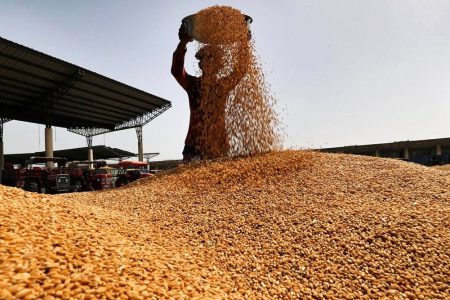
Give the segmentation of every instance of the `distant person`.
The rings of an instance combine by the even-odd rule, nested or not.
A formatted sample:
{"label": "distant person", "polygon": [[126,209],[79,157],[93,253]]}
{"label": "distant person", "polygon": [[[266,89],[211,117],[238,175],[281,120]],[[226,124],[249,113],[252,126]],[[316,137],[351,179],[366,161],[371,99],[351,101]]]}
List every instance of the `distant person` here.
{"label": "distant person", "polygon": [[[189,75],[186,71],[184,66],[187,43],[194,40],[188,35],[185,27],[181,25],[178,32],[179,39],[180,41],[173,55],[171,72],[177,81],[188,94],[190,111],[190,120],[183,153],[183,161],[188,162],[194,159],[200,159],[227,155],[229,148],[229,142],[225,124],[225,109],[228,96],[244,76],[245,72],[239,72],[239,76],[233,70],[229,75],[219,77],[218,74],[224,68],[225,60],[225,56],[218,46],[210,45],[205,45],[197,52],[195,56],[199,61],[199,67],[202,72],[200,77]],[[215,112],[214,115],[219,116],[216,120],[205,123],[207,116],[201,102],[207,100],[214,101],[214,106],[220,113]],[[204,145],[204,140],[208,141],[209,145]],[[215,80],[203,80],[208,77]],[[205,132],[207,132],[208,138],[205,139]]]}

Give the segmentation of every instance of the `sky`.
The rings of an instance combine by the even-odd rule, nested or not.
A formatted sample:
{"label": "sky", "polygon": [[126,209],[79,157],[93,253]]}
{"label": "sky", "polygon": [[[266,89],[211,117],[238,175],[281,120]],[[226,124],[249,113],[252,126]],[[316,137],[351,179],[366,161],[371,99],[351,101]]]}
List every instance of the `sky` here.
{"label": "sky", "polygon": [[[276,108],[284,125],[285,134],[284,149],[320,148],[411,140],[450,137],[450,0],[372,0],[188,1],[127,1],[111,0],[45,1],[0,0],[0,36],[151,93],[172,102],[172,107],[143,128],[144,152],[160,152],[153,160],[180,159],[189,122],[188,96],[170,74],[172,55],[178,43],[177,33],[182,18],[212,5],[229,5],[254,18],[251,28],[257,51],[268,83],[278,102]],[[24,153],[44,150],[44,125],[12,121],[4,125],[4,153]],[[93,137],[93,144],[115,147],[137,153],[137,140],[135,131],[131,129]],[[86,146],[86,138],[69,132],[63,128],[54,128],[54,150]],[[190,43],[186,57],[186,70],[192,74],[196,74],[195,43]]]}

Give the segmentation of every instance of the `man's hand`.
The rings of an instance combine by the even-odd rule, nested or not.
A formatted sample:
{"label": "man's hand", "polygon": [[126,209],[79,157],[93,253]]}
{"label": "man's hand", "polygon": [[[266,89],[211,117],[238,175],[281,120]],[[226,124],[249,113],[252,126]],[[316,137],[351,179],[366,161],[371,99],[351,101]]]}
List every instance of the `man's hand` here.
{"label": "man's hand", "polygon": [[186,43],[191,42],[194,40],[188,35],[186,27],[182,24],[181,24],[179,29],[178,34],[180,41]]}

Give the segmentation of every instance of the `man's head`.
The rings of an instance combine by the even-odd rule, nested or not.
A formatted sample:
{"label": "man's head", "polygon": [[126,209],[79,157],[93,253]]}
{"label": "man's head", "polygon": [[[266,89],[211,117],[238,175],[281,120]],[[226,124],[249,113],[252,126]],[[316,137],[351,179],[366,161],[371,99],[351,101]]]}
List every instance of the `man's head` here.
{"label": "man's head", "polygon": [[202,70],[203,74],[216,74],[224,67],[224,63],[225,59],[224,56],[224,52],[219,46],[211,45],[205,45],[197,51],[195,56],[199,61],[199,68]]}

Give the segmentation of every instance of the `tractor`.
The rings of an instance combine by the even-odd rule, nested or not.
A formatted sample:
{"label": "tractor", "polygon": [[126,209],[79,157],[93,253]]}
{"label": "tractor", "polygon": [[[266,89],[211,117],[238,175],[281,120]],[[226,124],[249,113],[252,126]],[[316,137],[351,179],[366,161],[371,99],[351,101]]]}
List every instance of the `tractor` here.
{"label": "tractor", "polygon": [[154,175],[149,172],[148,163],[139,161],[124,161],[117,164],[118,171],[116,176],[115,187],[120,187],[129,183],[135,181],[139,179],[149,177]]}
{"label": "tractor", "polygon": [[[25,162],[26,167],[21,169],[16,173],[18,177],[17,182],[23,183],[23,189],[30,192],[47,193],[57,193],[70,192],[70,177],[65,168],[65,165],[68,159],[55,157],[32,157]],[[58,167],[48,168],[44,165],[49,162],[56,163]]]}
{"label": "tractor", "polygon": [[89,191],[96,190],[101,190],[113,188],[113,174],[107,166],[105,161],[77,161],[71,162],[68,166],[68,172],[70,176],[71,180],[71,192]]}

